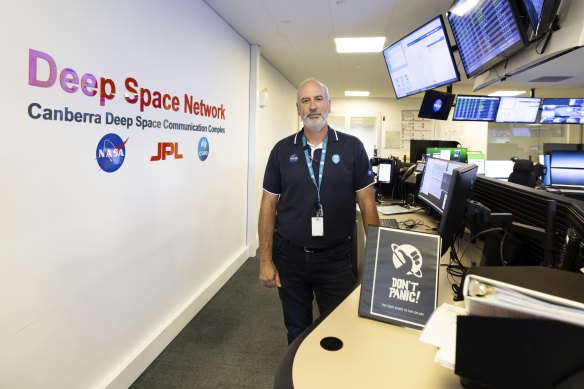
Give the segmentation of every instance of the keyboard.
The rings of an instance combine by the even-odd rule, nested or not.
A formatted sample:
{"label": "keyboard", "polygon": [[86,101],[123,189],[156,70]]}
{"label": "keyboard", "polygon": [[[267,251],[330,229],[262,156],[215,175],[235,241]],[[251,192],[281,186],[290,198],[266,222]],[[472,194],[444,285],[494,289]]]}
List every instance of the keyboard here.
{"label": "keyboard", "polygon": [[380,226],[383,227],[398,229],[399,229],[399,224],[397,220],[392,218],[383,218],[381,219],[380,220]]}

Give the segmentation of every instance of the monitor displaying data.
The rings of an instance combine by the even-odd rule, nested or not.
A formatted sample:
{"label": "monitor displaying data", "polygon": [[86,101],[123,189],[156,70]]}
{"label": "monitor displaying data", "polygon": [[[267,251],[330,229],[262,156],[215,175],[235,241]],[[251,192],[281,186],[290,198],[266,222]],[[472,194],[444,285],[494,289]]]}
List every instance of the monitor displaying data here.
{"label": "monitor displaying data", "polygon": [[463,0],[457,0],[452,6],[448,14],[448,18],[467,78],[471,78],[487,70],[496,64],[509,57],[514,53],[525,46],[526,37],[519,25],[515,9],[509,0],[494,1],[490,0],[480,0],[469,10],[460,16],[456,14],[461,4],[470,2]]}
{"label": "monitor displaying data", "polygon": [[584,124],[584,98],[544,98],[542,105],[542,109],[540,117],[540,124]]}
{"label": "monitor displaying data", "polygon": [[499,97],[464,95],[458,95],[457,98],[452,120],[465,121],[483,121],[490,122],[495,121],[496,116],[499,105],[500,99]]}
{"label": "monitor displaying data", "polygon": [[495,121],[497,122],[516,123],[527,123],[532,124],[536,122],[537,116],[540,108],[541,98],[519,97],[509,97],[506,96],[500,97],[500,101]]}
{"label": "monitor displaying data", "polygon": [[428,158],[425,163],[425,166],[420,185],[418,197],[442,216],[448,196],[448,192],[450,185],[450,180],[454,169],[466,165],[465,163],[433,158]]}
{"label": "monitor displaying data", "polygon": [[395,93],[398,99],[444,85],[459,81],[460,75],[456,66],[442,16],[440,15],[383,50],[383,54]]}

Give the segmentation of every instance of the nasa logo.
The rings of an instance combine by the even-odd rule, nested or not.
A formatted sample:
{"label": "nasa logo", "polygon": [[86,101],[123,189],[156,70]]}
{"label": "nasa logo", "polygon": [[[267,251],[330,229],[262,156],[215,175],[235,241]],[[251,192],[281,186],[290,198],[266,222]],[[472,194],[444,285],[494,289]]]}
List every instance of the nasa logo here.
{"label": "nasa logo", "polygon": [[96,159],[99,166],[102,170],[109,173],[114,172],[120,168],[124,161],[126,153],[125,146],[129,138],[124,141],[117,135],[113,133],[111,133],[102,137],[98,143],[96,151]]}
{"label": "nasa logo", "polygon": [[434,102],[433,106],[433,110],[434,112],[438,112],[441,108],[443,104],[441,99],[438,99]]}
{"label": "nasa logo", "polygon": [[338,154],[334,154],[332,157],[332,161],[334,164],[338,164],[339,163],[341,159],[339,155]]}
{"label": "nasa logo", "polygon": [[198,153],[199,159],[204,162],[207,158],[209,154],[209,146],[208,141],[206,137],[202,137],[199,142],[198,145]]}
{"label": "nasa logo", "polygon": [[292,154],[290,157],[290,161],[291,163],[295,163],[298,161],[298,157],[297,154]]}

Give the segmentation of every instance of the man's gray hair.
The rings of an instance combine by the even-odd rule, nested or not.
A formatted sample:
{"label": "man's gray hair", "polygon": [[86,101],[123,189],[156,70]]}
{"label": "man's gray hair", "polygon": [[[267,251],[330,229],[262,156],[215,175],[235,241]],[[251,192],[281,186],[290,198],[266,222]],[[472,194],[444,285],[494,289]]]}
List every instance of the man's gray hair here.
{"label": "man's gray hair", "polygon": [[324,89],[325,93],[325,97],[328,102],[330,99],[328,88],[324,83],[317,79],[313,77],[311,77],[302,81],[299,85],[297,91],[297,101],[298,103],[300,99],[299,92],[301,87],[306,83],[310,81],[313,81],[317,83]]}

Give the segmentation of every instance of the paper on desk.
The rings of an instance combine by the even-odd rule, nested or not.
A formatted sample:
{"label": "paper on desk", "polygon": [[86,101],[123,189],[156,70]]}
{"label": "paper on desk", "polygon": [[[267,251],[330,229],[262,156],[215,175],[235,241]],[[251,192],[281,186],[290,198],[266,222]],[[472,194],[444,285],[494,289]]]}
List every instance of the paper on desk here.
{"label": "paper on desk", "polygon": [[434,361],[450,369],[454,369],[455,363],[456,337],[456,332],[457,316],[462,315],[467,315],[466,310],[462,307],[456,306],[449,304],[442,304],[435,310],[428,320],[420,337],[420,341],[430,344],[439,348],[436,354]]}
{"label": "paper on desk", "polygon": [[405,213],[410,213],[415,211],[417,209],[411,208],[407,208],[400,205],[389,205],[383,206],[379,205],[381,206],[377,206],[377,211],[385,215],[391,215]]}

